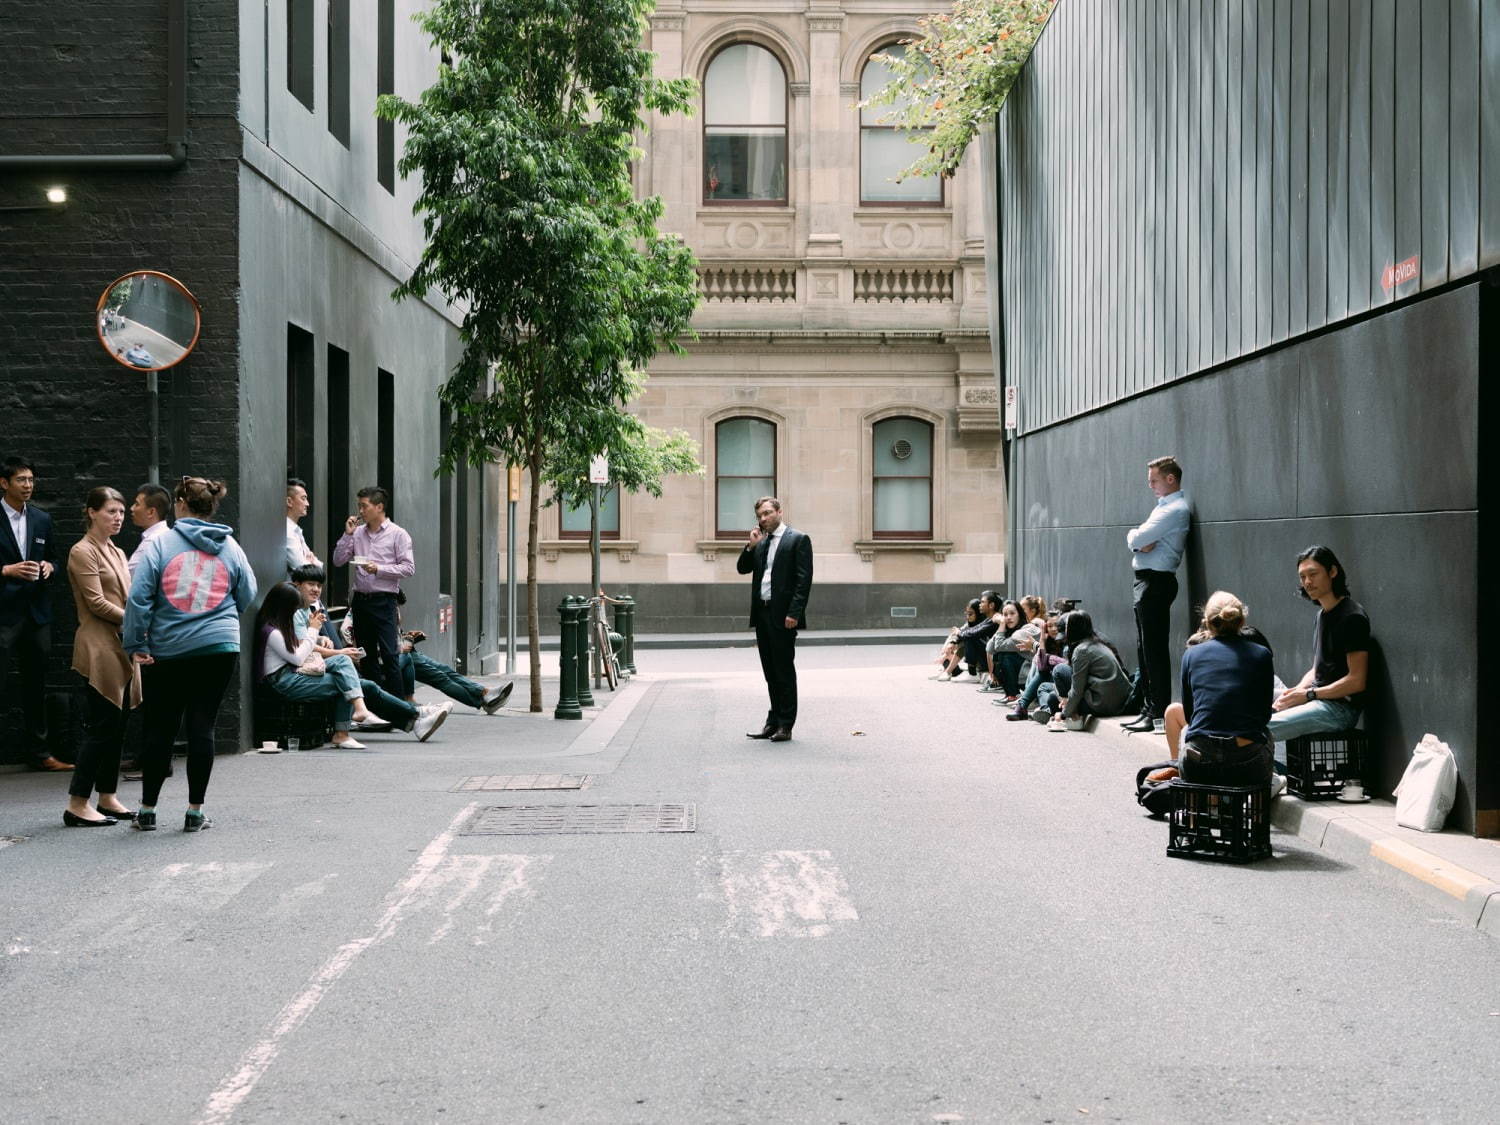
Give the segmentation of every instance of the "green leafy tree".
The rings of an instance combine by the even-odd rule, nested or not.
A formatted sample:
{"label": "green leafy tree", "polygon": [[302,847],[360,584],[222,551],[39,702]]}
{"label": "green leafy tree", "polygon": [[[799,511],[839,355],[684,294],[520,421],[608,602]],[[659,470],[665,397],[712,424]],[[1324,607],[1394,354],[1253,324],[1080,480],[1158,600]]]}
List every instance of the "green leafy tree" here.
{"label": "green leafy tree", "polygon": [[994,119],[1054,8],[1055,0],[956,0],[950,13],[935,14],[919,20],[920,37],[904,41],[905,55],[879,55],[894,76],[882,90],[859,104],[863,107],[891,107],[881,122],[914,130],[911,141],[928,147],[901,176],[953,175],[979,129]]}
{"label": "green leafy tree", "polygon": [[687,329],[698,298],[694,258],[679,239],[657,232],[661,201],[635,198],[629,174],[635,132],[645,128],[645,112],[688,112],[696,85],[689,79],[654,79],[651,55],[641,47],[650,0],[436,0],[416,18],[445,59],[436,81],[414,102],[390,94],[379,99],[377,113],[408,128],[400,172],[421,177],[416,207],[428,242],[413,274],[394,293],[399,300],[437,290],[462,310],[462,356],[440,393],[453,418],[439,472],[493,461],[521,465],[530,475],[527,599],[532,711],[541,710],[537,549],[540,490],[552,473],[550,457],[602,409],[621,409],[640,384],[635,372]]}

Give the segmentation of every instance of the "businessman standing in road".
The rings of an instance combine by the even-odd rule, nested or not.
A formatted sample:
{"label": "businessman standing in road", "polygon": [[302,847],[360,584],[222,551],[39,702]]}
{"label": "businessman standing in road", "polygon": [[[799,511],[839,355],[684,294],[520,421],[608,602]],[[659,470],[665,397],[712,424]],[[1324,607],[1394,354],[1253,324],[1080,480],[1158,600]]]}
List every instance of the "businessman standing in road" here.
{"label": "businessman standing in road", "polygon": [[805,615],[813,578],[813,548],[809,536],[784,524],[779,499],[767,496],[755,501],[756,526],[736,563],[739,574],[751,574],[751,626],[755,629],[758,649],[771,703],[762,730],[747,734],[749,738],[788,742],[797,717],[797,685],[795,665],[795,644],[798,630],[808,627]]}

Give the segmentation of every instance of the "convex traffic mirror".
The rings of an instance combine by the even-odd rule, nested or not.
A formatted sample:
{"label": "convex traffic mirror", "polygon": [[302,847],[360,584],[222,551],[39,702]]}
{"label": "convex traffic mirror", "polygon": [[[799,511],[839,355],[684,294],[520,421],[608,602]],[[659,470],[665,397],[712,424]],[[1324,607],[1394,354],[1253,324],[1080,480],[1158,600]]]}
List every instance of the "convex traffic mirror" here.
{"label": "convex traffic mirror", "polygon": [[102,294],[96,308],[96,327],[100,341],[110,356],[125,367],[141,371],[157,371],[177,365],[192,351],[197,342],[201,326],[201,310],[198,302],[187,288],[175,278],[157,271],[141,270],[124,275],[110,284]]}

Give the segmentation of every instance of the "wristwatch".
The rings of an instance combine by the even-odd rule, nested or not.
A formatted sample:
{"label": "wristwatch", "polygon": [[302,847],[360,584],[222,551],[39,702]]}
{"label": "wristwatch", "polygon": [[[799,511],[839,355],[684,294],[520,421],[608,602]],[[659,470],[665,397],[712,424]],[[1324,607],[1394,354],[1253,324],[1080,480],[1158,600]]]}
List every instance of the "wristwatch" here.
{"label": "wristwatch", "polygon": [[1310,702],[1317,700],[1317,690],[1315,686],[1310,688],[1306,689],[1306,701]]}

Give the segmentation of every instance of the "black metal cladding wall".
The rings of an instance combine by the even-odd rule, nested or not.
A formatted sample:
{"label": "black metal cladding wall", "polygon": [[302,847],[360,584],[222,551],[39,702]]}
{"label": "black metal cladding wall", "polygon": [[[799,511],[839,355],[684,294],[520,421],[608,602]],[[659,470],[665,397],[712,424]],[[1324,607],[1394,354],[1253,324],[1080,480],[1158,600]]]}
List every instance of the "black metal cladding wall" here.
{"label": "black metal cladding wall", "polygon": [[1500,264],[1500,0],[1062,0],[1000,115],[997,136],[1005,288],[1006,381],[1018,388],[1019,434],[1035,430]]}

